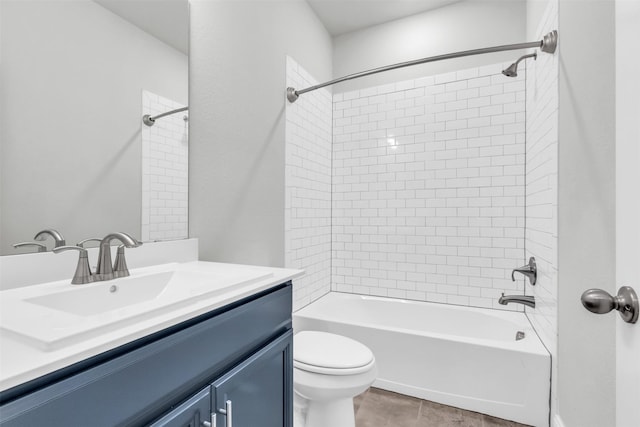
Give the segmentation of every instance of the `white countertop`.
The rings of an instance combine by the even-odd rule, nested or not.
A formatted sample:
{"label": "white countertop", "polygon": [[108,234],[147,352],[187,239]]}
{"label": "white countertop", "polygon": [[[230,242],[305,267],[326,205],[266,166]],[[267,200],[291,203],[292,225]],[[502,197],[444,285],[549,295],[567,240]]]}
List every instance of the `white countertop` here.
{"label": "white countertop", "polygon": [[[5,320],[7,328],[0,324],[0,391],[5,390],[112,349],[228,304],[303,275],[303,271],[300,270],[193,261],[179,264],[194,269],[200,272],[218,274],[222,272],[239,270],[256,273],[258,279],[225,288],[220,292],[198,298],[157,313],[106,331],[98,330],[85,334],[81,340],[65,341],[58,345],[49,347],[39,345],[35,341],[17,333],[8,326],[12,319]],[[41,290],[44,294],[54,288],[59,289],[67,286],[72,290],[75,286],[63,281],[8,290],[0,292],[0,299],[3,303],[24,295],[37,295]],[[150,268],[131,269],[132,278]],[[99,282],[76,287],[89,286],[110,282]],[[82,323],[82,317],[78,316],[77,321]],[[69,313],[59,313],[68,317]]]}

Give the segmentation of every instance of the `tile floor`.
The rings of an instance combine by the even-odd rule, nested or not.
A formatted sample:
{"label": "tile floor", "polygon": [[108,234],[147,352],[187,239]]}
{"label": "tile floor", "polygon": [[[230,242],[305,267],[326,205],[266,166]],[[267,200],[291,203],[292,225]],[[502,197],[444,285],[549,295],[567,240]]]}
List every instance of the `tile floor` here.
{"label": "tile floor", "polygon": [[354,399],[354,405],[356,417],[356,427],[527,427],[522,424],[448,406],[375,388],[371,388]]}

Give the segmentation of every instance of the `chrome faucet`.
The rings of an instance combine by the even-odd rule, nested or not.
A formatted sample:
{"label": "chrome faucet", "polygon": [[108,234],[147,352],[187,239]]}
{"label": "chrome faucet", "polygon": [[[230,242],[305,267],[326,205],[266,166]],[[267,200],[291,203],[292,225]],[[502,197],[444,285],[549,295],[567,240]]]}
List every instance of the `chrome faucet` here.
{"label": "chrome faucet", "polygon": [[64,237],[57,231],[53,229],[47,229],[40,231],[35,235],[34,240],[37,241],[42,241],[46,240],[47,235],[52,237],[55,243],[54,244],[56,248],[61,246],[65,246],[66,244]]}
{"label": "chrome faucet", "polygon": [[[129,274],[124,257],[124,247],[131,248],[138,247],[143,244],[124,232],[118,232],[109,234],[102,239],[100,244],[97,268],[94,276],[96,281],[110,280],[119,277],[127,277]],[[120,240],[123,244],[118,249],[115,273],[112,263],[110,247],[110,242],[115,239]]]}
{"label": "chrome faucet", "polygon": [[534,296],[520,295],[507,295],[505,296],[503,292],[498,301],[500,305],[506,305],[510,303],[516,303],[523,304],[531,308],[535,308],[535,300]]}
{"label": "chrome faucet", "polygon": [[37,233],[34,238],[34,242],[22,242],[11,245],[16,249],[18,248],[32,246],[37,247],[38,252],[46,252],[46,245],[43,243],[39,243],[46,240],[47,235],[52,237],[55,243],[53,247],[58,247],[63,246],[66,244],[63,236],[57,231],[53,229],[45,229]]}

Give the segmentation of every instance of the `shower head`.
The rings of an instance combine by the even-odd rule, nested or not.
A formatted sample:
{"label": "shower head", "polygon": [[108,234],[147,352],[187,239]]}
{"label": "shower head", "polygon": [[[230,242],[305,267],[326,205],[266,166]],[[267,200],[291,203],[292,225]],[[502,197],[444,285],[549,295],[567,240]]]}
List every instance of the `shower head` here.
{"label": "shower head", "polygon": [[517,75],[517,63],[514,63],[509,66],[509,67],[502,71],[502,75],[503,74],[508,77],[516,77]]}
{"label": "shower head", "polygon": [[537,60],[537,54],[535,51],[534,53],[522,56],[515,62],[509,66],[509,67],[502,71],[502,75],[503,74],[508,77],[516,77],[517,75],[517,71],[518,63],[527,58],[533,57],[535,61],[536,58]]}

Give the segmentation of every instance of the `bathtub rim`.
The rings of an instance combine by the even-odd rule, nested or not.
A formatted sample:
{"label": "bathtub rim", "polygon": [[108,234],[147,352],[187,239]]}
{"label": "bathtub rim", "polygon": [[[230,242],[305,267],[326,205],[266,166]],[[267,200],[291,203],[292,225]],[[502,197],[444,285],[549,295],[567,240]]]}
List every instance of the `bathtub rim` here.
{"label": "bathtub rim", "polygon": [[[507,351],[522,352],[551,357],[550,353],[544,345],[531,323],[525,312],[500,310],[488,308],[471,307],[441,303],[356,294],[334,291],[330,291],[309,304],[293,312],[293,318],[294,332],[296,328],[296,318],[318,319],[339,324],[354,324],[359,326],[395,332],[469,344],[484,347],[498,347]],[[350,322],[343,319],[336,320],[327,316],[320,316],[315,313],[306,314],[322,302],[326,303],[331,298],[338,298],[346,300],[375,300],[398,304],[408,304],[415,305],[436,306],[441,309],[456,311],[469,311],[511,322],[517,325],[519,331],[525,332],[525,339],[515,341],[515,335],[513,340],[498,340],[461,335],[439,333],[415,328],[403,328],[362,321]]]}

